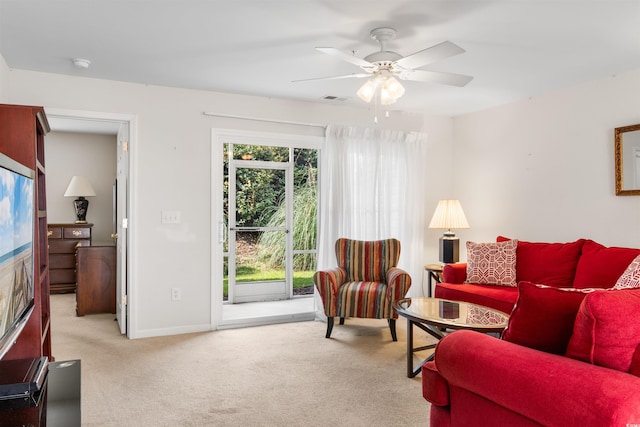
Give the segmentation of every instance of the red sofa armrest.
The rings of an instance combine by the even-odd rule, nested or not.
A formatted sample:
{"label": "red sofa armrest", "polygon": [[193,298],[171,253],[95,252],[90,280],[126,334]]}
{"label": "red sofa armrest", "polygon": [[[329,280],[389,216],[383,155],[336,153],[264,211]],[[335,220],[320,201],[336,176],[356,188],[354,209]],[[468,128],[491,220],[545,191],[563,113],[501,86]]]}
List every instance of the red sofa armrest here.
{"label": "red sofa armrest", "polygon": [[[581,426],[617,426],[634,425],[640,423],[640,378],[631,374],[593,365],[558,355],[545,353],[505,341],[477,332],[463,330],[452,333],[440,341],[436,349],[435,360],[439,372],[448,383],[450,388],[458,387],[476,394],[500,406],[544,425]],[[451,410],[455,410],[453,400]]]}
{"label": "red sofa armrest", "polygon": [[422,390],[424,399],[437,406],[449,406],[449,389],[447,381],[441,376],[436,367],[435,362],[431,361],[424,364],[421,369],[422,377]]}
{"label": "red sofa armrest", "polygon": [[446,264],[443,269],[443,282],[447,283],[460,284],[464,283],[466,277],[466,273],[467,263],[456,263],[454,264]]}

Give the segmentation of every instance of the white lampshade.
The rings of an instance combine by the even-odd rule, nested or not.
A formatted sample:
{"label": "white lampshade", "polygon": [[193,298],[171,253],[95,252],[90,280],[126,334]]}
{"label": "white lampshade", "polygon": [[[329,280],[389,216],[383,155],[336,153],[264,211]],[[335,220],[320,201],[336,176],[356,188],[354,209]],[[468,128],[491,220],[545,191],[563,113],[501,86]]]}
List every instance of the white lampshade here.
{"label": "white lampshade", "polygon": [[460,202],[457,200],[440,200],[429,225],[429,228],[443,229],[452,230],[450,229],[470,228]]}
{"label": "white lampshade", "polygon": [[84,176],[73,176],[64,194],[64,197],[87,197],[96,196],[96,194],[88,179]]}

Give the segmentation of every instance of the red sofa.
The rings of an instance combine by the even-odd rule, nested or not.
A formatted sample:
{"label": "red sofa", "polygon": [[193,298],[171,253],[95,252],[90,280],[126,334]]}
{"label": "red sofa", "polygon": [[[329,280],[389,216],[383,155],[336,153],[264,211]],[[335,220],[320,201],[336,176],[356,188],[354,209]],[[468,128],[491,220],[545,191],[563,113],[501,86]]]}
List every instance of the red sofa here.
{"label": "red sofa", "polygon": [[[627,248],[607,248],[588,239],[566,244],[517,242],[517,276],[533,281],[521,281],[514,287],[473,284],[457,284],[463,275],[460,265],[447,266],[445,280],[435,296],[481,303],[511,313],[508,327],[501,339],[471,331],[456,331],[442,339],[436,347],[434,360],[422,367],[422,394],[431,405],[430,426],[437,427],[475,426],[599,426],[640,426],[640,321],[640,289],[585,289],[590,288],[611,288],[621,276],[631,277],[637,287],[640,282],[640,250]],[[536,271],[532,260],[537,258],[540,262]]]}
{"label": "red sofa", "polygon": [[[518,241],[516,252],[516,282],[525,281],[560,287],[589,288],[611,288],[632,260],[640,254],[640,249],[632,248],[606,247],[592,240],[581,239],[574,242],[564,243],[551,243]],[[507,313],[511,312],[518,296],[517,286],[496,286],[492,284],[465,283],[467,272],[467,263],[447,264],[443,270],[443,283],[436,284],[434,297],[474,303],[493,308]],[[497,242],[509,240],[499,235]]]}

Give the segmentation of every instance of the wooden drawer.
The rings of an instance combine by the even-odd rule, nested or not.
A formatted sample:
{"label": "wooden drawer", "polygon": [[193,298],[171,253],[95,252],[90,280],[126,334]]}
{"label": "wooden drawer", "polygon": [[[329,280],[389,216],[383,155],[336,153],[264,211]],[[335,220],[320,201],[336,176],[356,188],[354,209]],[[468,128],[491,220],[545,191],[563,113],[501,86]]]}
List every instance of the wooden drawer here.
{"label": "wooden drawer", "polygon": [[74,292],[76,289],[76,250],[77,248],[91,245],[92,229],[93,224],[57,224],[52,223],[47,224],[48,232],[48,237],[50,285],[50,293]]}
{"label": "wooden drawer", "polygon": [[62,227],[48,227],[48,238],[51,239],[61,239],[62,237]]}
{"label": "wooden drawer", "polygon": [[91,236],[91,229],[86,227],[64,227],[63,232],[63,239],[89,239]]}
{"label": "wooden drawer", "polygon": [[74,269],[76,264],[76,258],[74,254],[62,254],[52,253],[49,259],[50,263],[50,269]]}
{"label": "wooden drawer", "polygon": [[74,254],[75,257],[75,251],[77,246],[80,241],[72,240],[51,240],[49,243],[49,250],[50,256],[53,254]]}

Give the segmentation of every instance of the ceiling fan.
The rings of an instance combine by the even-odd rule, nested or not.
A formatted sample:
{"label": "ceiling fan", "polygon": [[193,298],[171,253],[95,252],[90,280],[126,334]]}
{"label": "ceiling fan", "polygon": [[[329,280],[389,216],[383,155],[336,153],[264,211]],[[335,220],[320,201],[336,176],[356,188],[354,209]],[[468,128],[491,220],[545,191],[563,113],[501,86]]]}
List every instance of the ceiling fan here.
{"label": "ceiling fan", "polygon": [[371,29],[370,36],[380,44],[380,50],[369,55],[362,59],[348,52],[333,47],[316,47],[318,51],[334,56],[360,67],[365,72],[332,77],[316,78],[293,81],[295,82],[352,78],[371,77],[357,92],[358,96],[365,102],[369,102],[377,95],[380,103],[384,105],[392,104],[404,94],[404,87],[395,79],[442,84],[462,87],[471,81],[474,77],[450,73],[416,69],[466,51],[452,42],[446,41],[404,57],[396,52],[385,50],[386,42],[395,38],[397,33],[395,29],[387,27]]}

